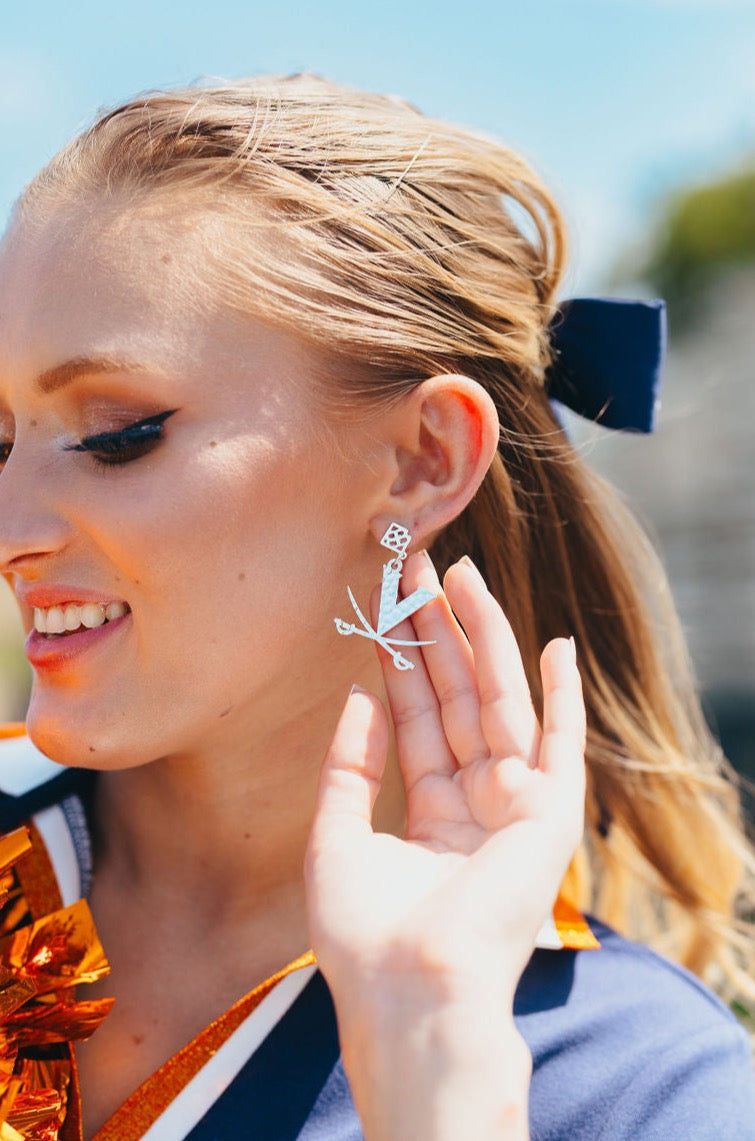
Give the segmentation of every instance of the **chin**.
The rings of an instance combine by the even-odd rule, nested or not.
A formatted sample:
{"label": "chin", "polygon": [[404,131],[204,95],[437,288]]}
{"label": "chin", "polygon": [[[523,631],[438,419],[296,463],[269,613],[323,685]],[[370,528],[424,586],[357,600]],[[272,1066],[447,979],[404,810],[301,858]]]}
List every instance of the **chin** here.
{"label": "chin", "polygon": [[47,696],[33,693],[26,720],[27,733],[33,744],[50,759],[63,766],[103,770],[124,769],[144,763],[146,759],[138,757],[133,746],[128,749],[113,731],[113,718],[81,718],[72,703],[58,697],[54,702]]}
{"label": "chin", "polygon": [[[36,718],[30,710],[26,723],[27,733],[34,746],[50,759],[59,764],[70,767],[94,767],[92,763],[87,761],[82,750],[82,743],[76,741],[76,734],[72,734],[69,725],[57,726],[47,718]],[[94,758],[97,754],[91,752],[90,757]]]}

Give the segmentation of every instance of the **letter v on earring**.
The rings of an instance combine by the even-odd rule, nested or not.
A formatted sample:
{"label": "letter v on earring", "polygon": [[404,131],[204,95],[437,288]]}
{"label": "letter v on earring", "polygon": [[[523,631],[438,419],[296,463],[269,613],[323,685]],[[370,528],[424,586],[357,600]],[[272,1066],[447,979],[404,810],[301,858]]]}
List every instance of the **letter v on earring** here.
{"label": "letter v on earring", "polygon": [[402,655],[396,646],[418,646],[435,644],[431,641],[411,641],[385,638],[388,632],[435,597],[433,593],[420,585],[408,597],[398,600],[398,590],[402,572],[402,566],[411,538],[409,531],[398,523],[392,522],[380,541],[381,545],[394,552],[395,557],[388,561],[383,567],[377,629],[373,628],[364,615],[348,585],[347,592],[356,615],[362,624],[362,628],[336,617],[334,622],[339,633],[346,636],[354,634],[369,638],[383,647],[391,656],[395,666],[400,670],[414,669],[414,664]]}

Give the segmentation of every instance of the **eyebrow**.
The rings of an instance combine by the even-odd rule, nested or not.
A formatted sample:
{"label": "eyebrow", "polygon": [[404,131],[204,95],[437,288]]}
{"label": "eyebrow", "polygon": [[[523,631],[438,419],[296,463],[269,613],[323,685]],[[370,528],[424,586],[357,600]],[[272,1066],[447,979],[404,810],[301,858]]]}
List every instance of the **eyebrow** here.
{"label": "eyebrow", "polygon": [[155,372],[154,367],[126,358],[119,358],[106,355],[73,358],[46,370],[37,377],[36,383],[37,389],[46,395],[54,392],[82,376],[113,372]]}

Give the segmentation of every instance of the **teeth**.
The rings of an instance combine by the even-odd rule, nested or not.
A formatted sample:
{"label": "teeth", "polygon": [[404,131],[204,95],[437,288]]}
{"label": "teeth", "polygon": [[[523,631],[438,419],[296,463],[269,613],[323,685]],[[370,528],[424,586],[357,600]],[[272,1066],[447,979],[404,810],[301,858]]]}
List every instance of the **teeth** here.
{"label": "teeth", "polygon": [[64,614],[60,607],[50,607],[47,612],[47,633],[59,634],[63,632],[65,628]]}
{"label": "teeth", "polygon": [[[65,608],[64,615],[65,630],[70,631],[77,630],[81,623],[79,606],[71,604]],[[51,632],[49,625],[49,615],[48,622],[47,632]]]}
{"label": "teeth", "polygon": [[82,627],[92,629],[100,626],[106,622],[122,617],[130,611],[124,602],[115,601],[107,604],[95,603],[74,604],[69,602],[65,607],[57,606],[46,608],[34,608],[34,626],[37,632],[49,635],[59,635],[76,631]]}
{"label": "teeth", "polygon": [[[80,607],[81,623],[88,629],[94,628],[104,624],[105,620],[104,606],[93,603],[87,603]],[[50,631],[49,620],[50,616],[48,611],[48,634]]]}

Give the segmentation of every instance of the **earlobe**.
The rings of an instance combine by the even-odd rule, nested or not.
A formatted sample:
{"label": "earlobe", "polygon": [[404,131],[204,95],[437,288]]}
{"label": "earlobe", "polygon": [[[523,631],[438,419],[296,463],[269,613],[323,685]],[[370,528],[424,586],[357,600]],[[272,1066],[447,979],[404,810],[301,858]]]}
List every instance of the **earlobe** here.
{"label": "earlobe", "polygon": [[385,508],[372,519],[372,529],[378,539],[392,519],[399,519],[410,529],[415,540],[421,542],[432,533],[440,529],[463,511],[478,489],[496,452],[499,435],[499,421],[493,401],[479,383],[467,377],[449,374],[434,377],[418,385],[396,409],[396,418],[393,423],[396,473],[389,490]]}

